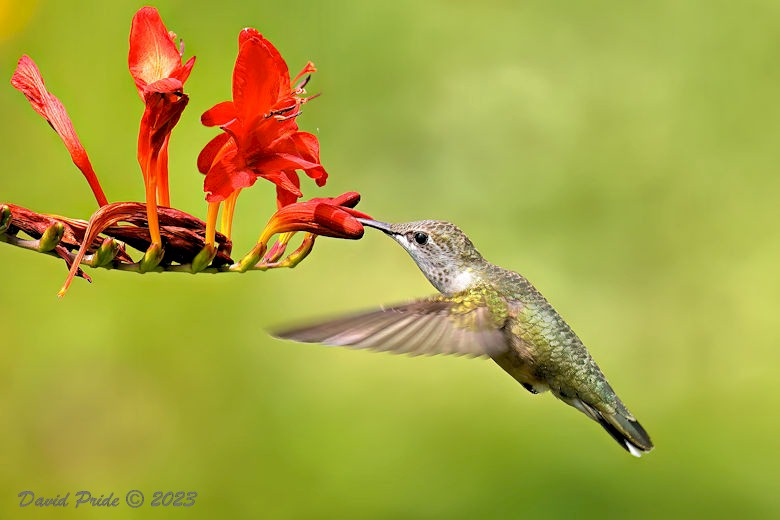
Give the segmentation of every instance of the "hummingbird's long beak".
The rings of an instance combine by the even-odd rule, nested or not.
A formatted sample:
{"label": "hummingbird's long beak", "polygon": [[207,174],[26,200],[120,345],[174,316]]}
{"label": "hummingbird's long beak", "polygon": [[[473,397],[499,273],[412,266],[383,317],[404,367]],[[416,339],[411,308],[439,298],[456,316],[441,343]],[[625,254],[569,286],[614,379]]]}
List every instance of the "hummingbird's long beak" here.
{"label": "hummingbird's long beak", "polygon": [[384,222],[367,219],[361,218],[356,219],[365,226],[371,227],[382,231],[387,234],[394,234],[390,224]]}

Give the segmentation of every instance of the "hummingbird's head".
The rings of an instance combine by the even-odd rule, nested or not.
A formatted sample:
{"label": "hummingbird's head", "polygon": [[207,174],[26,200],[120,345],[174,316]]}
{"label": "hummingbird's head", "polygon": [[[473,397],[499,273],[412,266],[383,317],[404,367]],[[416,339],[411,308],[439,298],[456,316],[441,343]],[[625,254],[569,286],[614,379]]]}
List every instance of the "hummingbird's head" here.
{"label": "hummingbird's head", "polygon": [[396,241],[407,251],[430,282],[443,294],[452,294],[465,290],[478,280],[479,271],[477,268],[485,261],[467,236],[456,226],[450,222],[429,220],[392,224],[366,219],[358,219],[363,225],[381,230]]}

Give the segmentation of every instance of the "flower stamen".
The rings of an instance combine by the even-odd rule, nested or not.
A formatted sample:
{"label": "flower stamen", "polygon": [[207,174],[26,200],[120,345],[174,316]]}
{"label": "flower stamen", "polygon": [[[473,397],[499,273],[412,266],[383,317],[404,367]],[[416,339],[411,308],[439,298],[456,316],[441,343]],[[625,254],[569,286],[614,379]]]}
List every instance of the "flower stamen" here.
{"label": "flower stamen", "polygon": [[278,121],[281,122],[296,118],[300,115],[301,115],[302,111],[298,110],[298,111],[294,113],[287,116],[286,116],[277,115],[273,117]]}
{"label": "flower stamen", "polygon": [[294,87],[293,90],[294,93],[301,93],[305,92],[304,89],[305,87],[309,82],[311,78],[311,75],[309,74]]}
{"label": "flower stamen", "polygon": [[265,119],[275,116],[281,115],[289,112],[297,108],[298,104],[293,104],[293,105],[279,109],[273,110],[271,111],[267,114],[262,117],[267,118]]}

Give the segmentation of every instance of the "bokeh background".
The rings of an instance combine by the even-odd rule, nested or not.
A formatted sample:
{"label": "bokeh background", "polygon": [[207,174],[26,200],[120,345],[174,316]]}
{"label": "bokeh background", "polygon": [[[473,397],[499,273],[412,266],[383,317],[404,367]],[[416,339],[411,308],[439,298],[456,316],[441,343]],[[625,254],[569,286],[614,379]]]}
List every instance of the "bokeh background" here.
{"label": "bokeh background", "polygon": [[[89,518],[136,516],[122,501],[129,489],[198,491],[197,504],[183,515],[207,518],[542,518],[777,517],[780,513],[779,337],[780,263],[778,147],[780,112],[780,4],[774,1],[629,3],[614,1],[246,2],[158,1],[163,19],[198,59],[186,88],[192,99],[170,143],[173,205],[204,217],[202,183],[194,158],[215,132],[198,125],[201,111],[229,97],[237,34],[243,26],[256,26],[276,44],[295,73],[311,58],[319,68],[308,91],[324,95],[306,106],[300,126],[318,134],[331,180],[322,190],[304,180],[306,197],[361,191],[363,210],[389,222],[439,217],[457,222],[491,261],[522,272],[544,292],[591,349],[613,385],[650,432],[658,448],[640,461],[627,455],[595,424],[547,395],[532,397],[489,361],[451,358],[413,358],[288,343],[269,338],[266,328],[428,295],[433,291],[401,249],[375,231],[356,242],[321,239],[311,257],[295,270],[215,276],[164,275],[93,271],[93,285],[78,279],[64,300],[55,296],[67,272],[60,261],[0,244],[0,517],[37,517],[42,511],[19,510],[16,494],[28,488],[45,497],[85,490],[121,496],[117,510],[55,510],[45,516]],[[51,90],[65,103],[111,200],[140,200],[144,195],[134,147],[142,108],[126,68],[128,27],[139,2],[0,2],[0,77],[9,79],[20,54],[36,59]],[[91,193],[55,135],[7,83],[0,88],[0,199],[42,211],[86,218],[95,208]],[[238,203],[235,251],[248,251],[274,207],[272,186],[261,182]],[[144,505],[144,514],[171,515]]]}

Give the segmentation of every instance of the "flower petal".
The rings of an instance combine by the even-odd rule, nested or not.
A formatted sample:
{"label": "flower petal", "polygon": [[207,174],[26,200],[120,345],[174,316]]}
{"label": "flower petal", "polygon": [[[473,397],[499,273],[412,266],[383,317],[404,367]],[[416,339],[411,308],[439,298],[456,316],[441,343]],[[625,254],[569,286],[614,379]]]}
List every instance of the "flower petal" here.
{"label": "flower petal", "polygon": [[363,236],[363,227],[361,223],[341,208],[324,202],[307,201],[288,205],[278,210],[274,215],[265,230],[264,235],[270,236],[274,234],[292,231],[306,231],[329,237],[356,239]]}
{"label": "flower petal", "polygon": [[250,39],[259,39],[263,38],[262,34],[256,29],[251,27],[243,28],[239,34],[239,47],[246,41]]}
{"label": "flower petal", "polygon": [[319,232],[318,234],[340,238],[345,238],[358,239],[362,237],[364,232],[363,225],[355,218],[342,208],[326,204],[322,204],[317,206],[314,217],[315,221],[325,229],[334,234]]}
{"label": "flower petal", "polygon": [[201,123],[205,126],[209,127],[216,126],[224,126],[237,117],[235,107],[233,101],[224,101],[214,106],[202,114],[201,119]]}
{"label": "flower petal", "polygon": [[[171,133],[181,116],[188,103],[188,96],[183,94],[160,93],[156,92],[147,92],[145,97],[146,105],[140,126],[139,137],[139,161],[143,170],[150,155],[155,155],[159,153],[163,143],[169,138]],[[178,80],[169,80],[171,81],[178,82]]]}
{"label": "flower petal", "polygon": [[277,151],[284,151],[289,150],[294,153],[294,148],[291,144],[286,142],[298,129],[297,123],[292,119],[280,121],[272,118],[264,118],[257,122],[251,127],[247,128],[239,119],[234,120],[221,128],[234,135],[248,162],[250,163],[260,158],[271,154]]}
{"label": "flower petal", "polygon": [[276,97],[281,97],[290,94],[290,79],[289,70],[285,61],[276,47],[259,32],[253,28],[244,28],[239,35],[239,45],[249,39],[257,39],[267,50],[272,57],[277,67],[280,78],[279,89]]}
{"label": "flower petal", "polygon": [[318,138],[313,134],[306,132],[298,132],[291,138],[295,147],[303,157],[307,157],[313,162],[319,163],[319,145]]}
{"label": "flower petal", "polygon": [[148,84],[144,88],[143,96],[145,101],[149,93],[166,94],[182,94],[183,90],[183,83],[178,79],[170,77],[166,77]]}
{"label": "flower petal", "polygon": [[270,155],[258,158],[257,160],[250,163],[252,168],[260,173],[269,170],[309,169],[310,168],[316,168],[319,164],[310,162],[296,155],[281,153],[274,153]]}
{"label": "flower petal", "polygon": [[319,150],[319,143],[316,136],[307,132],[298,132],[291,136],[291,142],[297,154],[312,163],[316,163],[316,166],[303,168],[307,176],[315,180],[316,184],[321,187],[325,185],[328,177],[327,173],[320,163]]}
{"label": "flower petal", "polygon": [[[286,65],[277,51],[259,35],[249,37],[245,37],[240,47],[233,74],[233,99],[237,115],[246,127],[253,127],[253,122],[269,113],[272,107],[278,99],[280,87],[285,80],[289,83],[289,78]],[[241,34],[247,34],[246,28]]]}
{"label": "flower petal", "polygon": [[185,83],[189,76],[194,65],[196,58],[195,56],[192,56],[185,64],[178,69],[173,72],[171,76],[179,80],[183,84]]}
{"label": "flower petal", "polygon": [[47,91],[41,73],[32,59],[25,55],[20,58],[10,83],[18,90],[24,94],[36,112],[45,118],[63,141],[70,154],[73,161],[86,178],[100,206],[109,204],[83,146],[80,142],[70,119],[64,107],[57,97]]}
{"label": "flower petal", "polygon": [[349,207],[347,207],[341,206],[342,209],[351,215],[356,218],[361,218],[366,219],[373,220],[373,217],[367,214]]}
{"label": "flower petal", "polygon": [[276,188],[277,198],[277,207],[280,208],[296,202],[298,198],[303,195],[300,191],[300,180],[297,174],[294,170],[281,172],[294,186],[298,188],[298,193],[290,191],[281,185],[277,184]]}
{"label": "flower petal", "polygon": [[318,187],[321,187],[325,185],[328,177],[326,170],[321,166],[313,168],[309,168],[304,170],[307,176],[313,179]]}
{"label": "flower petal", "polygon": [[200,153],[197,160],[197,167],[200,173],[205,174],[208,172],[221,149],[230,139],[230,135],[226,133],[221,133],[211,140],[203,149]]}
{"label": "flower petal", "polygon": [[265,171],[258,175],[274,183],[278,187],[288,192],[296,197],[296,200],[302,196],[302,193],[299,188],[299,183],[297,175],[289,178],[285,171]]}
{"label": "flower petal", "polygon": [[357,192],[346,192],[346,193],[331,199],[331,203],[339,206],[343,206],[353,208],[359,203],[361,199],[361,195]]}
{"label": "flower petal", "polygon": [[221,157],[216,160],[208,171],[204,180],[204,190],[207,194],[206,199],[209,202],[218,202],[226,199],[236,189],[248,187],[254,184],[257,179],[257,175],[250,171],[238,168],[236,164],[236,159],[237,149],[234,147],[226,146],[221,149]]}
{"label": "flower petal", "polygon": [[370,215],[364,213],[357,210],[353,209],[360,201],[361,197],[359,193],[355,192],[347,192],[335,198],[317,198],[311,199],[311,201],[322,202],[338,206],[345,211],[357,218],[373,219]]}
{"label": "flower petal", "polygon": [[130,35],[130,49],[128,59],[129,68],[140,94],[145,86],[161,79],[169,77],[176,77],[183,82],[188,76],[194,62],[191,58],[186,66],[182,67],[181,56],[177,47],[163,23],[158,11],[152,7],[144,7],[137,12],[133,18]]}

